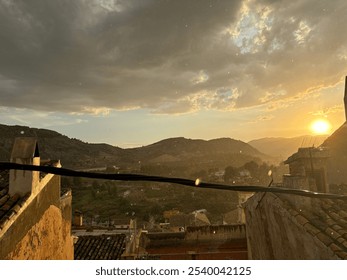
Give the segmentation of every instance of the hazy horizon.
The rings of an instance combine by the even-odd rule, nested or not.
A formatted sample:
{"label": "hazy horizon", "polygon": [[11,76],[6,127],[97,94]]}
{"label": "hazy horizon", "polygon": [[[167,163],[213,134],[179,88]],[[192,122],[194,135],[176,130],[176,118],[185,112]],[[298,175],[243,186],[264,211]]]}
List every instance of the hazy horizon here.
{"label": "hazy horizon", "polygon": [[[265,139],[291,139],[304,137],[304,145],[310,145],[316,141],[315,138],[328,138],[331,134],[318,135],[316,134],[307,134],[305,135],[299,135],[291,137],[282,137],[270,136],[258,138],[247,140],[240,139],[229,136],[213,138],[194,138],[177,135],[171,137],[154,140],[153,142],[143,143],[122,143],[123,145],[114,144],[103,141],[104,142],[90,142],[82,138],[76,138],[83,141],[92,144],[106,144],[110,145],[124,149],[133,148],[138,148],[156,143],[164,140],[176,138],[183,138],[193,140],[200,140],[207,141],[226,138],[241,141],[245,143],[251,143],[249,142]],[[75,138],[73,136],[65,134],[60,131],[47,128],[37,127],[28,127],[31,129],[48,129],[59,133],[70,138]],[[18,134],[18,137],[25,136],[25,131],[22,133]],[[16,126],[14,125],[7,125],[10,126]]]}
{"label": "hazy horizon", "polygon": [[[347,40],[344,25],[347,19],[347,2],[342,0],[331,1],[321,0],[271,1],[267,0],[229,1],[130,1],[114,0],[92,1],[21,1],[11,2],[0,0],[0,60],[0,123],[51,129],[71,137],[94,143],[106,143],[124,148],[147,145],[167,138],[180,137],[205,140],[226,137],[247,141],[267,137],[294,137],[311,134],[330,134],[345,122],[343,99],[345,77],[347,73]],[[318,120],[325,121],[313,129],[312,123]]]}

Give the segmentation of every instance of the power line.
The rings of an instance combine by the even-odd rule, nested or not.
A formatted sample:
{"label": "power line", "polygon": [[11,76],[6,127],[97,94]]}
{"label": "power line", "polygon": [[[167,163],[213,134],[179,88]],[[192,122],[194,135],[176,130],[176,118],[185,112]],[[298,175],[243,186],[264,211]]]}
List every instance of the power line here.
{"label": "power line", "polygon": [[201,182],[199,179],[195,180],[180,178],[176,178],[157,176],[134,174],[118,174],[86,172],[73,170],[64,168],[60,168],[49,166],[39,166],[5,162],[0,162],[0,169],[11,170],[17,170],[38,171],[58,175],[72,177],[79,177],[95,179],[102,179],[118,181],[144,181],[151,182],[170,183],[188,186],[198,188],[213,189],[244,192],[267,192],[289,194],[308,197],[317,198],[338,199],[347,200],[347,195],[334,194],[330,193],[322,193],[305,190],[284,188],[280,187],[248,186],[234,185],[228,185],[213,183]]}

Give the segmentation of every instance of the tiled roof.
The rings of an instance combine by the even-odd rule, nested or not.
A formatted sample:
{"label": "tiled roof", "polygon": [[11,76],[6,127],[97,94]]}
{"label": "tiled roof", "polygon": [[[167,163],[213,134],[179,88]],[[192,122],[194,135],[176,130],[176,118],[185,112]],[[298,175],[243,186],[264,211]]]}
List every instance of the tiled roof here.
{"label": "tiled roof", "polygon": [[1,170],[0,168],[0,189],[7,188],[8,188],[9,182],[9,171],[7,170]]}
{"label": "tiled roof", "polygon": [[[25,194],[27,195],[22,196],[15,194],[11,196],[9,194],[9,170],[0,170],[0,231],[9,219],[18,213],[19,209],[23,206],[24,202],[30,197],[30,193]],[[58,161],[46,161],[41,165],[52,166],[56,166]],[[65,195],[69,190],[67,189],[61,189],[61,195]],[[48,174],[40,172],[40,179],[41,179]]]}
{"label": "tiled roof", "polygon": [[347,205],[345,201],[340,200],[320,199],[306,198],[306,201],[311,203],[303,203],[301,208],[299,204],[294,204],[284,195],[276,195],[283,203],[283,207],[294,217],[298,224],[299,224],[310,234],[332,250],[335,255],[341,259],[347,259]]}
{"label": "tiled roof", "polygon": [[29,196],[29,194],[24,196],[25,197],[21,197],[17,194],[11,196],[8,194],[9,178],[9,174],[8,170],[0,170],[0,230],[3,228],[6,223],[11,217],[17,213]]}
{"label": "tiled roof", "polygon": [[116,235],[110,235],[88,236],[79,236],[74,248],[74,256],[75,260],[113,260],[120,259],[122,254],[125,249],[125,234],[118,234]]}
{"label": "tiled roof", "polygon": [[328,158],[329,156],[329,152],[328,150],[323,148],[323,147],[316,148],[312,147],[307,147],[309,148],[299,148],[297,152],[292,155],[283,163],[288,164],[299,159],[310,158],[308,159],[317,158]]}

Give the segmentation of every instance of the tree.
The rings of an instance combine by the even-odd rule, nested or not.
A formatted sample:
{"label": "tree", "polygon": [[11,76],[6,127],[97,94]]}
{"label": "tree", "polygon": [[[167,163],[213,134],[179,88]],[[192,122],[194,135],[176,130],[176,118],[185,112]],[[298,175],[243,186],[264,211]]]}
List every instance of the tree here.
{"label": "tree", "polygon": [[93,187],[96,191],[99,187],[99,185],[97,181],[95,179],[92,184],[92,189]]}
{"label": "tree", "polygon": [[80,177],[73,177],[73,182],[72,182],[74,187],[81,187],[82,185],[82,178]]}
{"label": "tree", "polygon": [[199,178],[207,178],[208,176],[208,174],[206,170],[202,170],[192,173],[192,176],[194,179]]}
{"label": "tree", "polygon": [[251,162],[247,162],[244,166],[244,168],[248,170],[251,174],[253,176],[255,176],[256,175],[259,168],[258,164],[254,161],[249,161]]}
{"label": "tree", "polygon": [[238,175],[238,169],[232,166],[227,166],[225,169],[224,178],[224,182],[229,182],[235,180],[235,179]]}

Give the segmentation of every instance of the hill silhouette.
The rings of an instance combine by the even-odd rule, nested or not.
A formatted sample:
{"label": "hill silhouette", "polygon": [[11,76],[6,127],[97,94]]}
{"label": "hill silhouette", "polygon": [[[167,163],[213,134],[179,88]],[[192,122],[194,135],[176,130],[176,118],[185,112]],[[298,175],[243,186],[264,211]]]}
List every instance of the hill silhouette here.
{"label": "hill silhouette", "polygon": [[326,140],[328,136],[324,135],[311,136],[305,135],[306,136],[291,137],[293,138],[275,137],[263,138],[250,141],[247,143],[266,154],[276,158],[280,161],[286,159],[294,153],[297,152],[298,148],[303,147],[307,147],[318,146],[322,144]]}
{"label": "hill silhouette", "polygon": [[159,169],[164,165],[170,166],[171,169],[178,168],[177,172],[187,167],[191,169],[216,168],[224,168],[228,165],[239,166],[253,160],[260,162],[262,160],[270,160],[271,158],[260,152],[248,144],[241,141],[228,138],[224,138],[211,140],[201,140],[187,139],[182,137],[166,139],[150,145],[137,148],[124,149],[106,144],[90,144],[74,138],[70,138],[55,131],[44,129],[32,128],[25,126],[16,126],[0,125],[0,160],[9,161],[11,150],[15,137],[26,136],[38,137],[39,143],[39,147],[41,158],[46,159],[60,159],[63,166],[67,168],[84,169],[109,166],[116,166],[122,169],[138,170],[143,169],[149,171]]}
{"label": "hill silhouette", "polygon": [[[106,144],[92,144],[68,137],[52,130],[15,126],[0,125],[0,160],[9,161],[14,138],[22,136],[37,136],[41,159],[60,159],[63,167],[82,170],[110,166],[117,166],[119,172],[127,172],[176,177],[210,179],[208,176],[229,166],[240,167],[249,162],[254,161],[260,164],[262,160],[266,160],[270,158],[244,142],[228,138],[209,140],[201,140],[187,139],[182,137],[166,139],[150,145],[138,148],[124,149]],[[189,213],[194,210],[203,208],[208,210],[209,216],[212,222],[221,223],[220,217],[236,208],[238,199],[235,192],[180,187],[174,188],[169,184],[140,182],[140,183],[105,181],[62,177],[62,185],[73,188],[73,208],[81,211],[89,217],[98,216],[101,220],[106,221],[111,217],[129,219],[129,213],[135,213],[138,221],[149,221],[151,217],[161,222],[161,212],[177,208],[184,213]],[[116,170],[111,168],[110,172]]]}
{"label": "hill silhouette", "polygon": [[25,126],[14,126],[0,125],[0,159],[7,161],[9,160],[12,147],[15,137],[21,137],[25,136],[36,137],[39,139],[39,149],[41,158],[46,159],[60,159],[64,167],[73,168],[84,168],[100,166],[104,166],[109,162],[119,159],[122,149],[105,144],[90,144],[74,138],[70,138],[52,130],[33,128]]}

